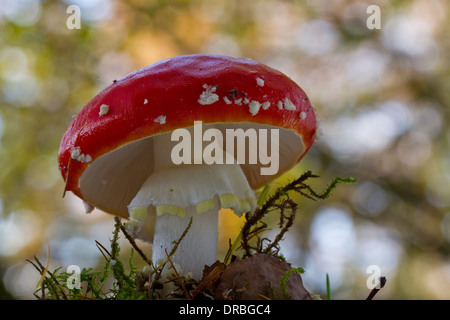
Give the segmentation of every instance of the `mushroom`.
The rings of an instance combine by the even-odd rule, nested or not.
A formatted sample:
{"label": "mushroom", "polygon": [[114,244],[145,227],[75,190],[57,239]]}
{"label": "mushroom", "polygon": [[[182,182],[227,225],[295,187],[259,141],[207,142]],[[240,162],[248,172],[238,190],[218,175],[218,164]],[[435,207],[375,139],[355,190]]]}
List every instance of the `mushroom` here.
{"label": "mushroom", "polygon": [[[314,142],[318,122],[314,109],[304,91],[284,74],[253,60],[211,55],[184,55],[165,60],[136,71],[113,83],[90,101],[73,120],[62,139],[58,156],[61,173],[66,183],[66,191],[70,191],[87,203],[89,208],[95,207],[128,220],[127,228],[134,237],[153,243],[152,259],[155,264],[166,258],[175,241],[180,238],[192,217],[192,224],[172,261],[180,266],[183,272],[192,272],[193,279],[200,279],[205,265],[211,264],[217,259],[218,211],[222,208],[232,208],[237,215],[254,210],[256,203],[254,191],[293,167],[305,154]],[[255,163],[253,153],[247,148],[243,155],[239,141],[240,137],[245,147],[258,147],[260,158]],[[249,144],[244,142],[250,129],[259,134],[257,143],[248,135]],[[267,159],[278,160],[269,169]],[[228,144],[230,135],[235,143]],[[261,152],[265,148],[273,154]],[[223,162],[217,161],[223,155]]]}

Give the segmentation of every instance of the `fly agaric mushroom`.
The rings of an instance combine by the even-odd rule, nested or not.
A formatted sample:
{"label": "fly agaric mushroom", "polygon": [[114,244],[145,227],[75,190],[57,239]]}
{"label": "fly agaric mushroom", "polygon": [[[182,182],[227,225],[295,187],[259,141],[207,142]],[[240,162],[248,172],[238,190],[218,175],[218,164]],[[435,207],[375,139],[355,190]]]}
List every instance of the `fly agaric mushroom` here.
{"label": "fly agaric mushroom", "polygon": [[[175,240],[179,238],[192,218],[192,225],[178,248],[179,253],[172,258],[184,272],[192,272],[193,278],[200,279],[204,266],[215,262],[217,257],[218,212],[220,208],[231,208],[238,214],[254,210],[256,204],[254,191],[288,170],[302,158],[314,142],[317,122],[314,109],[304,91],[284,74],[252,60],[210,55],[184,55],[165,60],[136,71],[113,83],[91,100],[73,120],[63,138],[58,155],[61,173],[66,183],[66,191],[71,191],[91,207],[128,219],[128,229],[136,237],[153,243],[153,263],[166,258]],[[213,149],[212,155],[218,152],[217,146],[223,147],[225,157],[232,157],[240,145],[228,151],[225,141],[217,141],[220,133],[226,135],[229,129],[256,130],[276,128],[279,140],[267,141],[267,145],[280,153],[275,172],[261,174],[266,162],[249,163],[243,162],[212,163],[205,158],[206,148]],[[215,129],[209,137],[203,136],[199,145],[181,151],[177,142],[182,139],[177,129],[186,128],[198,143],[194,121],[200,121],[204,129]],[[193,163],[174,163],[173,155],[188,157],[193,151]],[[252,156],[247,149],[246,157]],[[203,152],[202,146],[208,144]]]}

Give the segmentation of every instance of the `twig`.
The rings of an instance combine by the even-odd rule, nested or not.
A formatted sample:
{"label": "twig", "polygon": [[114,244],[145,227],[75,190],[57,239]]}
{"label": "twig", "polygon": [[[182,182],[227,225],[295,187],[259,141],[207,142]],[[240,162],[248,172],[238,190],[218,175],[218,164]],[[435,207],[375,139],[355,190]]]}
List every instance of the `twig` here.
{"label": "twig", "polygon": [[48,271],[50,260],[50,245],[48,245],[47,262],[45,267],[42,272],[41,277],[36,286],[36,288],[37,288],[41,286],[45,278],[45,274],[47,270]]}
{"label": "twig", "polygon": [[[156,274],[154,279],[151,285],[151,291],[154,291],[155,288],[157,283],[161,276],[162,270],[167,262],[169,262],[169,258],[166,258],[165,260],[161,262],[161,264],[155,267],[149,274],[149,279],[154,274]],[[174,256],[179,253],[175,253],[171,255],[170,254],[170,258]],[[149,283],[150,285],[150,282]]]}
{"label": "twig", "polygon": [[[145,262],[153,268],[154,268],[154,266],[152,260],[148,259],[146,255],[144,253],[137,245],[135,241],[129,234],[126,230],[126,229],[122,223],[120,223],[120,229],[126,238],[130,243],[133,247],[138,253]],[[120,219],[121,218],[115,217],[116,219]]]}
{"label": "twig", "polygon": [[257,295],[266,300],[273,300],[268,297],[262,294],[258,293],[257,294]]}
{"label": "twig", "polygon": [[165,248],[165,252],[167,256],[167,258],[173,269],[178,280],[187,299],[192,299],[191,295],[190,295],[185,286],[184,283],[175,267],[175,266],[171,260],[169,254],[168,254],[166,249]]}
{"label": "twig", "polygon": [[[42,276],[46,273],[48,273],[55,284],[60,290],[63,295],[63,298],[67,300],[68,298],[63,288],[59,283],[55,276],[47,269],[45,268],[36,256],[34,256],[35,262],[36,260],[37,265],[35,264],[31,261],[27,259],[26,261],[27,261],[33,265],[38,271]],[[45,279],[48,286],[48,289],[54,292],[56,299],[60,299],[59,295],[55,287],[54,287],[52,282],[51,282],[47,279]],[[44,287],[44,280],[41,285],[41,287]]]}
{"label": "twig", "polygon": [[[43,270],[30,260],[26,259],[27,262],[31,263],[34,267],[39,273],[41,275],[43,274]],[[59,299],[59,296],[57,292],[51,283],[52,282],[48,282],[49,288],[50,286],[49,290],[51,290],[54,292],[56,299],[60,300]],[[44,300],[45,298],[45,287],[42,283],[41,288],[42,295],[43,296],[39,297],[35,294],[34,294],[36,298]],[[35,258],[34,256],[35,260],[37,260],[36,256]]]}
{"label": "twig", "polygon": [[256,208],[254,214],[250,215],[249,211],[246,215],[246,222],[242,229],[242,247],[244,248],[246,256],[250,256],[252,247],[249,244],[249,238],[253,232],[259,231],[265,227],[265,225],[258,227],[254,227],[258,222],[262,223],[261,219],[274,207],[280,208],[284,203],[277,205],[277,203],[282,197],[286,197],[289,191],[294,190],[298,191],[303,182],[311,177],[318,177],[314,175],[309,171],[308,171],[287,185],[283,188],[278,188],[276,192],[271,196],[267,200],[261,207]]}
{"label": "twig", "polygon": [[193,218],[191,217],[187,227],[186,228],[181,236],[174,244],[174,246],[170,252],[169,255],[170,256],[174,255],[179,245],[183,239],[186,235],[190,228],[191,227]]}
{"label": "twig", "polygon": [[[267,201],[255,210],[253,214],[245,213],[246,221],[242,229],[242,246],[245,251],[244,256],[250,256],[252,250],[267,253],[272,249],[277,247],[279,241],[281,241],[283,236],[292,225],[296,212],[297,204],[289,198],[289,191],[294,191],[307,198],[314,200],[327,198],[339,182],[352,183],[356,182],[356,178],[350,178],[344,179],[339,177],[334,179],[330,185],[326,189],[323,193],[317,193],[308,185],[304,182],[310,178],[314,178],[319,177],[308,170],[298,178],[289,183],[282,188],[278,188],[274,194],[267,199]],[[262,241],[258,241],[258,247],[254,247],[250,246],[249,241],[253,233],[262,230],[267,226],[261,221],[267,214],[275,211],[280,209],[280,228],[282,229],[274,241],[263,250],[262,245]],[[287,217],[284,212],[287,208],[292,213]],[[263,224],[258,226],[258,224]]]}
{"label": "twig", "polygon": [[367,300],[372,300],[375,296],[380,290],[380,289],[384,287],[386,283],[387,282],[386,277],[383,276],[379,278],[380,283],[374,288],[371,291],[366,299]]}
{"label": "twig", "polygon": [[106,261],[108,261],[109,260],[105,254],[105,251],[111,258],[111,255],[107,249],[99,242],[96,239],[95,241],[96,245],[99,250],[102,254]]}
{"label": "twig", "polygon": [[[157,283],[161,276],[162,270],[167,262],[170,260],[167,258],[166,260],[153,270],[150,274],[156,273],[155,277],[151,285],[151,290],[153,293]],[[174,246],[168,255],[168,257],[172,257],[176,254],[176,251],[179,245],[187,233],[190,228],[191,227],[193,218],[191,217],[187,227],[186,228],[181,236],[178,240],[174,242]]]}
{"label": "twig", "polygon": [[[275,247],[277,247],[278,244],[282,239],[284,235],[289,229],[293,224],[295,217],[297,206],[298,205],[291,200],[286,200],[283,204],[287,204],[279,209],[281,209],[280,222],[280,227],[282,227],[281,231],[280,232],[270,244],[264,249],[263,253],[270,253],[271,249]],[[285,208],[288,204],[289,205],[291,210],[291,215],[287,218],[287,222],[286,222],[283,227],[284,217],[285,219],[284,212]]]}
{"label": "twig", "polygon": [[[226,265],[218,263],[220,264],[214,264],[214,268],[206,274],[196,288],[193,294],[192,299],[193,299],[200,293],[201,293],[204,288],[212,281],[216,278],[217,279],[218,279],[225,268],[225,266]],[[204,291],[203,294],[205,294]]]}

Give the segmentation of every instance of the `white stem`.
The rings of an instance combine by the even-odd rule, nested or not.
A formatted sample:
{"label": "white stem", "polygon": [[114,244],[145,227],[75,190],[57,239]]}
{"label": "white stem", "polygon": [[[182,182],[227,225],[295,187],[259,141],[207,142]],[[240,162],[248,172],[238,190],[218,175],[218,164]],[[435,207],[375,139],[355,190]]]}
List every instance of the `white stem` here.
{"label": "white stem", "polygon": [[[154,264],[158,265],[166,259],[174,244],[173,242],[178,240],[186,229],[192,216],[192,223],[190,228],[178,247],[175,254],[170,260],[179,266],[177,272],[181,275],[191,272],[194,279],[200,280],[205,265],[211,265],[217,260],[218,218],[219,202],[216,198],[216,204],[214,208],[203,214],[198,214],[194,206],[189,206],[184,217],[180,217],[169,214],[164,214],[158,217],[156,222],[153,246],[153,252],[152,259]],[[169,263],[164,270],[167,271],[170,267]]]}
{"label": "white stem", "polygon": [[[170,135],[164,134],[153,137],[153,151],[154,157],[153,172],[147,179],[128,207],[130,214],[129,230],[136,237],[153,243],[153,254],[152,259],[155,265],[166,259],[173,246],[173,242],[179,239],[188,225],[191,217],[193,218],[192,225],[178,247],[177,254],[170,260],[179,265],[183,274],[191,272],[194,279],[201,280],[204,266],[213,264],[217,258],[218,218],[218,212],[220,208],[232,208],[238,214],[254,209],[256,203],[253,193],[239,164],[210,164],[174,165],[170,157],[174,143],[170,141]],[[165,270],[169,269],[167,264]]]}

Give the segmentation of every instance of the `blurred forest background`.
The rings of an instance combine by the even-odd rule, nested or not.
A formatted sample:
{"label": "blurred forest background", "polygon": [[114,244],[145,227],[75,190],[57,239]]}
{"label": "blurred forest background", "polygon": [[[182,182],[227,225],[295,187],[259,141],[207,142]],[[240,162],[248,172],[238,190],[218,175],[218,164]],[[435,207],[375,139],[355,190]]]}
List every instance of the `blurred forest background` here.
{"label": "blurred forest background", "polygon": [[[316,202],[299,197],[300,210],[294,226],[281,244],[283,256],[294,266],[303,266],[304,285],[310,292],[325,295],[326,273],[330,276],[332,294],[335,299],[364,299],[370,291],[366,285],[369,266],[376,265],[387,279],[387,286],[378,294],[377,299],[450,299],[450,130],[449,126],[450,86],[450,3],[445,0],[383,1],[315,0],[305,1],[283,0],[174,0],[79,0],[75,1],[37,0],[0,0],[0,298],[31,299],[40,275],[26,260],[36,255],[44,264],[47,260],[47,246],[51,249],[50,270],[71,265],[91,267],[104,262],[95,240],[108,247],[113,227],[113,217],[97,210],[87,216],[80,200],[69,194],[62,198],[64,184],[58,170],[57,155],[60,141],[72,117],[92,98],[115,79],[160,60],[181,54],[206,53],[251,58],[284,72],[307,92],[322,121],[323,134],[301,163],[272,186],[277,188],[306,170],[311,170],[322,177],[309,182],[318,190],[323,190],[335,176],[358,178],[358,183],[339,186],[329,199]],[[227,251],[228,239],[236,236],[243,221],[230,214],[221,216],[220,255]],[[381,10],[381,29],[368,29],[368,5],[378,5]],[[81,9],[81,29],[71,29],[66,26],[72,13],[66,11],[72,3]],[[123,238],[123,255],[130,249]]]}

